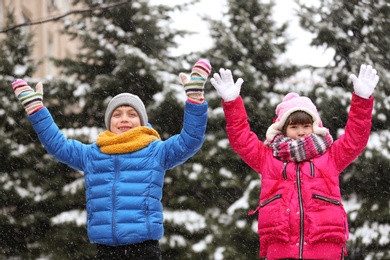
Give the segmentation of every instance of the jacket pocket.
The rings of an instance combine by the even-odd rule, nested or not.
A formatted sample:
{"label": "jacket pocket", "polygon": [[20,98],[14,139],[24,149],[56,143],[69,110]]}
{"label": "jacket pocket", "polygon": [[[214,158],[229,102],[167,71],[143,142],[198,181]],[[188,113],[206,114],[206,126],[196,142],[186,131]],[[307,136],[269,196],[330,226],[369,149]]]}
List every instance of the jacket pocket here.
{"label": "jacket pocket", "polygon": [[147,205],[145,211],[146,223],[147,229],[147,233],[149,237],[151,233],[150,220],[150,216],[149,205]]}
{"label": "jacket pocket", "polygon": [[265,244],[277,242],[287,242],[289,239],[288,226],[289,215],[289,211],[284,205],[282,197],[282,194],[278,194],[271,197],[260,202],[259,206],[258,227],[260,239],[263,243],[263,245]]}
{"label": "jacket pocket", "polygon": [[312,194],[312,200],[309,206],[306,211],[306,217],[308,225],[307,229],[306,229],[309,235],[309,242],[314,243],[346,243],[346,216],[345,211],[342,204],[339,200],[322,195],[316,194]]}
{"label": "jacket pocket", "polygon": [[322,201],[330,203],[335,205],[340,206],[342,205],[341,202],[335,199],[319,195],[315,194],[314,194],[311,196],[315,199],[322,200]]}

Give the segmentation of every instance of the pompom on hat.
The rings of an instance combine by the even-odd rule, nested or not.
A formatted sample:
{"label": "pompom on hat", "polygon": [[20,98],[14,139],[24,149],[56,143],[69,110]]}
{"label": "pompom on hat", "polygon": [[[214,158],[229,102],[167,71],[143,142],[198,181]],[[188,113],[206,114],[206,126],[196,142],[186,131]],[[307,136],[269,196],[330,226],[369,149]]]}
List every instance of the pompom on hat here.
{"label": "pompom on hat", "polygon": [[328,133],[328,129],[323,127],[322,122],[319,115],[315,105],[313,103],[308,97],[300,96],[296,93],[292,92],[286,95],[283,100],[276,108],[276,118],[274,122],[268,129],[266,133],[266,137],[267,141],[272,141],[276,135],[282,133],[282,129],[288,118],[292,113],[298,111],[302,111],[308,113],[313,119],[313,132],[320,135],[324,136]]}
{"label": "pompom on hat", "polygon": [[129,93],[122,93],[113,97],[107,106],[107,108],[105,114],[105,126],[107,130],[110,130],[110,123],[111,117],[116,108],[120,107],[121,106],[130,106],[136,110],[140,119],[142,127],[143,126],[147,126],[148,122],[148,119],[146,111],[144,104],[141,99],[137,96]]}

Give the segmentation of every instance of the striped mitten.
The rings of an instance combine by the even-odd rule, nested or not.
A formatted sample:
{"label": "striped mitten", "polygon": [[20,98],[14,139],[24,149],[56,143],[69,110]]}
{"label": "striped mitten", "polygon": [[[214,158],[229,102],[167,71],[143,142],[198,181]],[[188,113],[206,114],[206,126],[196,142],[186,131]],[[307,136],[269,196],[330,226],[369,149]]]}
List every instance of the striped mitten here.
{"label": "striped mitten", "polygon": [[189,102],[196,103],[200,104],[204,102],[204,88],[207,78],[211,71],[211,66],[207,60],[198,60],[193,67],[193,68],[189,78],[185,73],[180,73],[180,78],[185,90]]}
{"label": "striped mitten", "polygon": [[43,107],[43,87],[41,82],[39,82],[36,86],[36,91],[33,90],[24,80],[20,79],[16,79],[12,84],[13,89],[16,96],[24,107],[28,115],[30,115],[34,113]]}

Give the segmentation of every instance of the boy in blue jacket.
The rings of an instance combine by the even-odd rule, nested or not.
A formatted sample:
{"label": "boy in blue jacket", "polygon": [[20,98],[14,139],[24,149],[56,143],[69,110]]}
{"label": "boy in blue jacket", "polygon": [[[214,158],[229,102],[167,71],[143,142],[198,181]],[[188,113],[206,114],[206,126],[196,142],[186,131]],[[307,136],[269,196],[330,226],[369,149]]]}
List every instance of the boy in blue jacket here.
{"label": "boy in blue jacket", "polygon": [[45,149],[59,161],[73,168],[84,172],[86,193],[87,226],[89,241],[97,244],[97,259],[162,259],[159,241],[163,236],[163,207],[161,202],[165,171],[183,163],[197,152],[201,147],[204,140],[207,121],[207,112],[208,106],[203,96],[203,88],[212,67],[206,60],[199,60],[194,66],[189,77],[183,73],[179,75],[185,89],[188,98],[185,106],[183,127],[180,134],[175,135],[164,141],[161,140],[159,135],[148,123],[148,119],[144,104],[138,96],[128,93],[122,93],[112,98],[107,107],[105,114],[105,125],[107,130],[99,134],[95,143],[89,144],[84,144],[76,140],[68,139],[63,135],[55,123],[47,108],[42,104],[43,90],[42,83],[38,83],[35,91],[24,81],[20,79],[14,81],[12,86],[16,96],[24,106],[32,125]]}

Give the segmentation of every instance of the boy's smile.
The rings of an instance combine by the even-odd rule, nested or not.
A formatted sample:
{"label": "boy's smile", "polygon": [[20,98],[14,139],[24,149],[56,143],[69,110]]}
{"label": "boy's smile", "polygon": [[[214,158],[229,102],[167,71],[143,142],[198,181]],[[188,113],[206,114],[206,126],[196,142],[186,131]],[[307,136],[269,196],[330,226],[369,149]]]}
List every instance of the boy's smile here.
{"label": "boy's smile", "polygon": [[141,121],[137,112],[133,107],[129,106],[121,106],[117,108],[116,108],[112,114],[110,121],[110,131],[116,134],[120,134],[130,130],[131,129],[136,127],[141,126]]}

